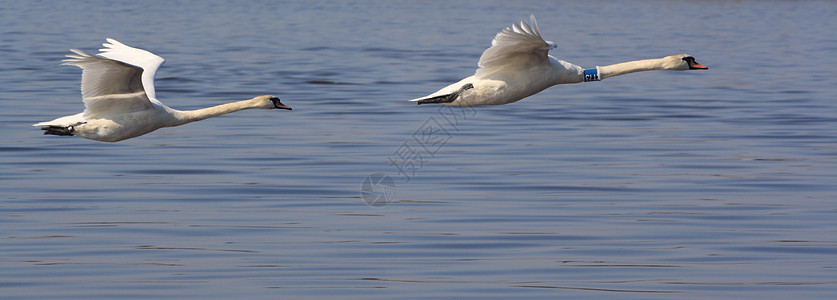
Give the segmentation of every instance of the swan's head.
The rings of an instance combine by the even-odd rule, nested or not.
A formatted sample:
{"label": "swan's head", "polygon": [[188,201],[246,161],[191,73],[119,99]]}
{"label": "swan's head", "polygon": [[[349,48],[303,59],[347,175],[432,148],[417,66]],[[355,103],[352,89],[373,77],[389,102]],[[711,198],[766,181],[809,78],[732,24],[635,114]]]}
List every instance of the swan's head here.
{"label": "swan's head", "polygon": [[684,54],[677,55],[669,56],[664,58],[665,69],[674,70],[704,70],[709,68],[704,65],[697,63],[694,57],[690,55]]}
{"label": "swan's head", "polygon": [[260,96],[252,99],[259,103],[260,108],[271,109],[281,109],[292,110],[292,108],[281,103],[280,98],[270,95],[266,95],[264,96]]}

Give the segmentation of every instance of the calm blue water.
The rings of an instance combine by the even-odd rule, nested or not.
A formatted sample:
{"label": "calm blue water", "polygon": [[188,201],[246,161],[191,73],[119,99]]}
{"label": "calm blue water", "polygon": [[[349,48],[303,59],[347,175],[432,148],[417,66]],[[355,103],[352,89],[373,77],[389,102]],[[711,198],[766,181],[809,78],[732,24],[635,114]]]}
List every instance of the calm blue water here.
{"label": "calm blue water", "polygon": [[[483,298],[654,299],[833,299],[837,294],[837,76],[837,4],[831,2],[699,1],[602,2],[418,1],[390,2],[151,2],[17,2],[0,5],[0,291],[7,298],[74,298],[97,299],[166,297],[223,298]],[[112,145],[71,137],[44,136],[30,124],[81,111],[79,69],[58,64],[71,47],[95,52],[107,36],[156,53],[168,60],[158,73],[157,96],[173,108],[193,109],[270,93],[279,96],[294,111],[248,111],[156,132]],[[689,52],[711,69],[704,72],[646,72],[590,83],[554,87],[512,105],[460,110],[414,105],[403,100],[422,96],[472,73],[480,55],[498,30],[534,12],[544,36],[560,44],[552,55],[586,67]],[[361,183],[373,173],[393,180],[395,197],[370,207]]]}

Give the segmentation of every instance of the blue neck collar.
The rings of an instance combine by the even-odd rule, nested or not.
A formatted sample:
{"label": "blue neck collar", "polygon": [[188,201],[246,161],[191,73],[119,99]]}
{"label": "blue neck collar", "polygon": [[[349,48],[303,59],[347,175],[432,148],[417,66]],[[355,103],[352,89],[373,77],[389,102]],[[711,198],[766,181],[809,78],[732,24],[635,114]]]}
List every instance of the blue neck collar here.
{"label": "blue neck collar", "polygon": [[599,76],[598,69],[599,68],[594,68],[596,69],[587,69],[583,71],[584,75],[584,82],[595,81],[599,81],[601,80]]}

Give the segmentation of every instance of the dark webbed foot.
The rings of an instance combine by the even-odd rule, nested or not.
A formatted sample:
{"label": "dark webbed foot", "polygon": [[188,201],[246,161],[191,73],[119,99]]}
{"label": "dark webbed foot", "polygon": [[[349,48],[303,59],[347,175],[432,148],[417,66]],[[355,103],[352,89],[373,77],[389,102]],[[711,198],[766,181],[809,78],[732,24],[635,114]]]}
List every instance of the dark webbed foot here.
{"label": "dark webbed foot", "polygon": [[66,127],[56,126],[47,126],[40,128],[45,131],[43,135],[48,135],[69,136],[73,136],[74,129],[75,128],[71,125]]}

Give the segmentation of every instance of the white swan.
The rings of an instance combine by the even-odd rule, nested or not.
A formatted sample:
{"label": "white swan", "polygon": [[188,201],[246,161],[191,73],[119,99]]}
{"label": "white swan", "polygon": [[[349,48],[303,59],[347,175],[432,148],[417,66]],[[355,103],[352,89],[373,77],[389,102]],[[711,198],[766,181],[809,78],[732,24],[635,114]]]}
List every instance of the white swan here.
{"label": "white swan", "polygon": [[535,17],[531,15],[531,25],[524,20],[498,33],[492,41],[492,46],[484,51],[479,61],[476,73],[427,96],[411,100],[418,104],[435,103],[466,106],[481,105],[499,105],[515,102],[557,84],[576,83],[591,81],[596,81],[615,76],[634,72],[654,70],[682,70],[709,69],[705,66],[697,63],[693,57],[685,54],[669,56],[664,58],[633,61],[585,70],[581,67],[549,56],[548,51],[557,47],[554,42],[546,41],[541,36]]}
{"label": "white swan", "polygon": [[125,45],[109,37],[98,57],[76,49],[71,49],[75,54],[68,55],[63,65],[73,65],[82,68],[81,94],[85,108],[82,113],[63,117],[51,121],[34,124],[45,130],[44,134],[59,135],[74,135],[93,140],[108,142],[115,142],[139,136],[164,127],[176,126],[245,109],[271,109],[275,108],[291,110],[291,108],[282,104],[278,98],[268,95],[202,109],[185,111],[172,109],[155,98],[154,80],[155,74],[164,59],[148,51]]}

